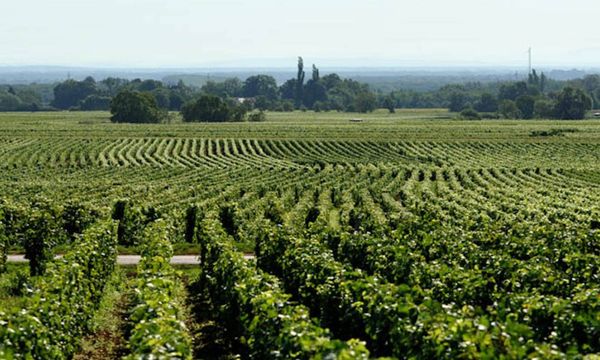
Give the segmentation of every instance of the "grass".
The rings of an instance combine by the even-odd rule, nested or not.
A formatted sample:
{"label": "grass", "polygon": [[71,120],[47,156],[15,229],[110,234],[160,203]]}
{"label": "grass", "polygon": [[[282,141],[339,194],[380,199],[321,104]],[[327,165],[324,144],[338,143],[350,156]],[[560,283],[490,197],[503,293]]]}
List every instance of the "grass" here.
{"label": "grass", "polygon": [[81,360],[91,360],[118,359],[127,353],[126,321],[128,313],[133,280],[135,277],[135,272],[129,267],[117,267],[114,275],[107,287],[99,309],[97,312],[90,325],[90,334],[82,340],[80,351],[74,357],[74,359]]}

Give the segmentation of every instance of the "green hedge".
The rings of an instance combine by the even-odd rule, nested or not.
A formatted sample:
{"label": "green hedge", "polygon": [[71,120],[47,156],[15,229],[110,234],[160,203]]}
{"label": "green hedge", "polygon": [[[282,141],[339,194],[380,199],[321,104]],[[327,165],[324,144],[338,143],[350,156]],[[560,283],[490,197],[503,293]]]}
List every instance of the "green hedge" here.
{"label": "green hedge", "polygon": [[0,358],[37,359],[69,359],[78,348],[80,339],[88,330],[88,325],[99,305],[105,286],[113,271],[116,263],[116,237],[115,224],[109,220],[94,225],[85,231],[81,240],[76,243],[73,250],[62,258],[49,263],[46,275],[37,282],[23,309],[13,309],[5,313],[0,313]]}
{"label": "green hedge", "polygon": [[183,321],[183,314],[180,304],[176,301],[178,286],[176,272],[170,264],[170,260],[173,254],[172,246],[169,240],[172,232],[164,220],[159,220],[147,226],[144,232],[144,240],[141,250],[142,259],[138,267],[138,276],[134,304],[130,317],[133,327],[130,334],[129,342],[130,354],[127,359],[138,359],[142,358],[157,359],[192,359],[192,353],[191,338]]}

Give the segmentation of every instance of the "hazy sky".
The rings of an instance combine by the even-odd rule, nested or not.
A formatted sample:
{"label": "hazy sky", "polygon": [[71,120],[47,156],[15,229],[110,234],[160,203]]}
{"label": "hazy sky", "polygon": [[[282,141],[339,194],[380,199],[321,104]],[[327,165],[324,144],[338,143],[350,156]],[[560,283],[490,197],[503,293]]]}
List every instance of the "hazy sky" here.
{"label": "hazy sky", "polygon": [[298,1],[276,0],[0,0],[0,65],[58,65],[150,67],[161,66],[229,66],[294,65],[296,56],[303,55],[307,62],[333,66],[356,66],[527,65],[527,48],[531,45],[534,50],[534,61],[537,65],[600,66],[600,0],[310,0]]}

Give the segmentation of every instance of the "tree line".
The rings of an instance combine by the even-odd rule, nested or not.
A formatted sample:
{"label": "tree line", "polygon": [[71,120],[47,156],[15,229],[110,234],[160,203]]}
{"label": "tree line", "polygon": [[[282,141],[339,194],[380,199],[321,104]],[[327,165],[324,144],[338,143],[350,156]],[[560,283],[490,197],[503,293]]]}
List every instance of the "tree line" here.
{"label": "tree line", "polygon": [[[344,79],[334,73],[322,76],[317,66],[313,64],[310,77],[307,81],[303,58],[299,56],[296,76],[279,85],[273,76],[261,74],[250,76],[243,81],[237,78],[232,78],[221,81],[210,81],[200,87],[189,86],[180,81],[174,85],[156,80],[126,79],[110,77],[97,82],[92,76],[80,81],[70,79],[52,86],[35,84],[28,85],[0,86],[0,111],[81,110],[111,110],[130,101],[136,101],[138,106],[145,106],[144,111],[133,107],[127,111],[139,111],[136,117],[145,116],[148,122],[164,121],[169,111],[180,111],[185,121],[241,121],[250,118],[259,121],[264,117],[263,111],[279,111],[310,110],[316,111],[369,112],[377,108],[385,108],[392,112],[399,108],[446,108],[466,118],[506,118],[527,119],[538,118],[581,119],[600,98],[600,75],[590,75],[578,80],[558,81],[550,79],[543,73],[539,74],[534,70],[525,81],[486,83],[450,84],[436,90],[420,92],[405,90],[398,90],[387,93],[372,91],[368,85],[351,79]],[[126,121],[127,115],[115,115],[113,121]]]}
{"label": "tree line", "polygon": [[460,112],[469,118],[498,118],[521,119],[548,118],[565,119],[583,119],[585,115],[600,98],[600,75],[590,75],[581,79],[566,81],[557,81],[550,79],[543,73],[539,74],[534,69],[525,81],[502,82],[486,84],[476,83],[461,85],[447,85],[437,90],[419,93],[412,91],[394,91],[386,95],[380,94],[379,101],[382,107],[391,109],[400,108],[447,108],[453,112]]}

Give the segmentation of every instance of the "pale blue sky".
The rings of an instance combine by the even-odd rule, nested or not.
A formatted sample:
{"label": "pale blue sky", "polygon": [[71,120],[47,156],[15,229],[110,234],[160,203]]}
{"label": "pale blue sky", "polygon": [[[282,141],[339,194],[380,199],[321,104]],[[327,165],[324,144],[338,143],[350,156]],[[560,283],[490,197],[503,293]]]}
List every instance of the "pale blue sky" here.
{"label": "pale blue sky", "polygon": [[319,0],[292,1],[284,0],[30,0],[0,0],[0,65],[57,65],[151,67],[238,66],[284,65],[295,62],[296,55],[303,55],[308,61],[333,66],[376,66],[518,65],[526,64],[526,50],[531,45],[534,49],[534,60],[537,65],[600,66],[600,0]]}

